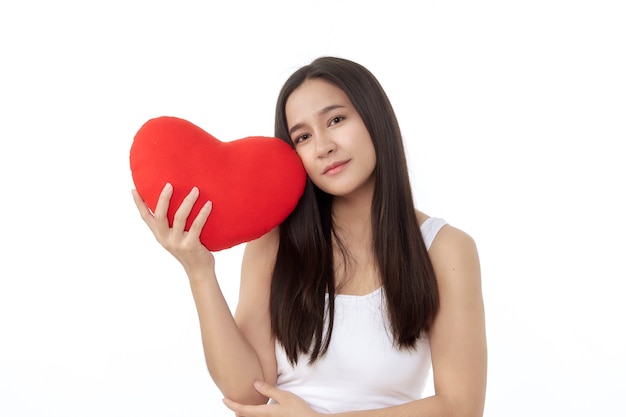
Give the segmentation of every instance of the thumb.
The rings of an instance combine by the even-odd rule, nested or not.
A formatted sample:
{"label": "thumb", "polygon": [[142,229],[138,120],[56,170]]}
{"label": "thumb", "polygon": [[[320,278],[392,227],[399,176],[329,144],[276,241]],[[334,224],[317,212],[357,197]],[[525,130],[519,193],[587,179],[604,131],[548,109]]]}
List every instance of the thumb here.
{"label": "thumb", "polygon": [[255,381],[253,385],[258,392],[266,397],[271,398],[275,400],[280,403],[282,398],[282,391],[271,385],[263,381]]}

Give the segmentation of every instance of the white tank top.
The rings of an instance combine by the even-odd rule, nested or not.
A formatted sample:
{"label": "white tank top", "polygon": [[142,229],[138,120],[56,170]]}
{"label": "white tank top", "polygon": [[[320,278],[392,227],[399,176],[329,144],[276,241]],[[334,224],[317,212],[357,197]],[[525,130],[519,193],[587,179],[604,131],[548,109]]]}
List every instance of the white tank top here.
{"label": "white tank top", "polygon": [[[427,336],[423,336],[418,342],[415,350],[398,350],[393,345],[393,339],[389,331],[383,292],[380,288],[371,293],[361,296],[338,294],[335,299],[335,318],[331,341],[327,352],[311,366],[307,365],[309,357],[302,355],[295,367],[290,364],[282,347],[277,341],[276,350],[278,376],[277,387],[300,396],[318,413],[331,413],[380,408],[397,405],[421,398],[431,369],[430,343]],[[428,249],[438,232],[446,223],[443,219],[430,217],[422,224],[421,230]]]}

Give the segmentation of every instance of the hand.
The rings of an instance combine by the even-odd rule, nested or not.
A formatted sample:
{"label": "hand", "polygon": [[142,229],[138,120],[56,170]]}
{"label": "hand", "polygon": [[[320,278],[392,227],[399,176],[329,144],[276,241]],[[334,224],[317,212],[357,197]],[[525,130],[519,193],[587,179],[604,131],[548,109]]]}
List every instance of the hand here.
{"label": "hand", "polygon": [[214,256],[200,241],[200,233],[211,213],[212,203],[209,201],[203,206],[187,231],[184,230],[189,215],[199,195],[198,189],[194,187],[181,203],[175,214],[172,227],[170,227],[167,215],[174,188],[168,182],[160,195],[153,215],[136,190],[132,190],[133,198],[142,218],[148,226],[159,243],[179,261],[188,272],[197,268],[214,268]]}
{"label": "hand", "polygon": [[260,405],[243,405],[228,399],[223,400],[224,404],[239,417],[291,417],[295,416],[302,417],[316,417],[321,415],[315,412],[305,401],[296,395],[286,391],[280,390],[264,382],[255,382],[254,386],[257,391],[263,395],[276,401],[276,403]]}

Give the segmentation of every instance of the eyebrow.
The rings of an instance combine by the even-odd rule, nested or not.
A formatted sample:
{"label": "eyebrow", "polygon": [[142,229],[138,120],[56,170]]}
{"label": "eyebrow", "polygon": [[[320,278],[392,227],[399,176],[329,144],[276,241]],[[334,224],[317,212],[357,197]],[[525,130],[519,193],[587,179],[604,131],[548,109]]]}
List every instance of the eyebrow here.
{"label": "eyebrow", "polygon": [[[344,108],[347,106],[336,104],[332,105],[330,105],[325,107],[320,110],[317,114],[319,116],[326,114],[338,108]],[[292,127],[289,131],[289,135],[292,135],[294,131],[295,131],[301,128],[305,124],[301,123],[298,123]]]}

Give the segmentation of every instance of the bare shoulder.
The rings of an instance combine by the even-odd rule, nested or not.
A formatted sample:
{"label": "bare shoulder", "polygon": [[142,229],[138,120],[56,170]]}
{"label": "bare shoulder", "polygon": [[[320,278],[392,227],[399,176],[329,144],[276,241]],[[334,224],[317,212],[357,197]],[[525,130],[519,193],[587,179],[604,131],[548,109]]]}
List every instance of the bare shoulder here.
{"label": "bare shoulder", "polygon": [[271,284],[271,277],[278,247],[279,240],[278,229],[276,228],[266,234],[255,240],[246,243],[243,256],[241,268],[240,295],[239,306],[243,303],[255,304],[259,306],[258,302],[263,302],[267,303]]}
{"label": "bare shoulder", "polygon": [[271,282],[271,278],[276,256],[278,245],[278,229],[274,229],[257,239],[246,243],[241,266],[241,275],[239,297],[237,313],[240,317],[247,314],[255,315],[255,311],[264,310],[268,307]]}
{"label": "bare shoulder", "polygon": [[270,266],[274,263],[278,247],[279,239],[278,228],[274,228],[269,232],[259,238],[246,243],[243,258],[243,266],[244,268],[249,265],[257,268]]}
{"label": "bare shoulder", "polygon": [[[434,240],[429,251],[431,259],[436,270],[456,271],[459,268],[477,268],[479,263],[477,246],[473,238],[467,233],[460,229],[448,224],[441,228]],[[472,271],[474,275],[478,271]]]}
{"label": "bare shoulder", "polygon": [[[445,224],[438,232],[429,250],[429,254],[436,271],[442,272],[446,270],[455,270],[461,266],[478,268],[478,251],[474,239],[467,233],[449,224]],[[415,213],[420,226],[431,217],[426,213],[416,210]],[[472,271],[475,277],[477,271]]]}

